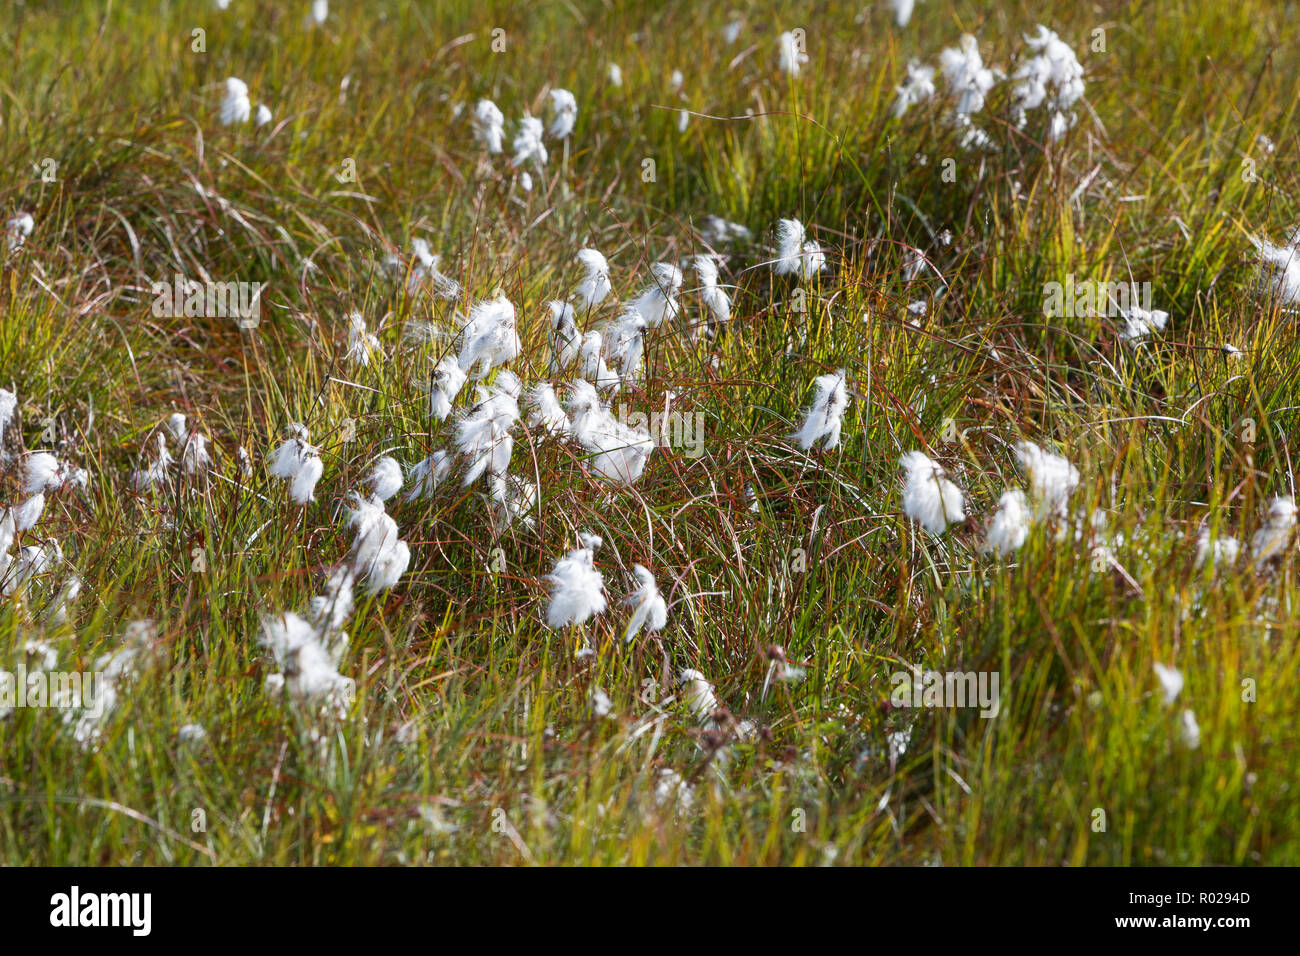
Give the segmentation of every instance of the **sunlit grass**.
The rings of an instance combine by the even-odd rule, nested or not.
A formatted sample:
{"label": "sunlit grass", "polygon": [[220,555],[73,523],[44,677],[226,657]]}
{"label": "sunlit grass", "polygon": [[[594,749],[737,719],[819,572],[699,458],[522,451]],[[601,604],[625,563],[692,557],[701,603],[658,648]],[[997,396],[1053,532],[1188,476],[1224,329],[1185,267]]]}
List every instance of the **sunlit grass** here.
{"label": "sunlit grass", "polygon": [[[140,617],[156,622],[157,653],[92,749],[78,746],[57,710],[22,709],[0,721],[0,859],[7,863],[1297,864],[1296,740],[1300,738],[1295,550],[1270,574],[1193,567],[1202,523],[1248,539],[1272,495],[1294,493],[1291,435],[1300,427],[1300,357],[1293,317],[1257,294],[1248,235],[1281,238],[1294,224],[1295,31],[1271,3],[1056,6],[1051,15],[1012,4],[926,1],[903,31],[875,6],[741,4],[747,25],[734,47],[721,39],[730,6],[374,2],[337,4],[323,30],[304,29],[305,2],[156,3],[11,4],[0,17],[0,215],[31,211],[38,229],[0,270],[0,386],[17,390],[26,448],[52,447],[92,472],[88,495],[55,497],[31,539],[57,538],[86,587],[68,624],[46,629],[39,612],[57,580],[0,607],[0,668],[14,669],[31,638],[53,641],[63,669],[88,669]],[[674,407],[704,416],[704,457],[661,448],[635,487],[601,489],[571,451],[518,439],[511,469],[541,480],[542,506],[496,540],[482,492],[449,484],[427,501],[389,503],[414,558],[398,588],[358,602],[342,671],[358,684],[346,721],[319,723],[265,695],[259,614],[302,608],[348,545],[341,500],[380,453],[410,465],[447,443],[450,427],[431,421],[423,388],[443,343],[413,344],[403,334],[416,321],[452,326],[451,304],[404,294],[379,265],[424,235],[473,300],[502,289],[518,308],[524,381],[546,376],[546,304],[576,285],[575,250],[590,243],[609,256],[616,297],[631,299],[654,263],[702,251],[693,228],[710,213],[743,223],[756,235],[724,260],[734,319],[714,341],[664,327],[648,343],[645,385],[618,398],[635,411]],[[1009,66],[1037,16],[1076,48],[1088,72],[1087,105],[1063,142],[1007,127],[1005,95],[994,92],[985,117],[999,148],[982,157],[960,151],[938,108],[888,115],[904,67],[975,31],[988,62]],[[1083,473],[1074,505],[1107,510],[1115,560],[1098,568],[1089,546],[1039,528],[1011,563],[982,553],[982,523],[1006,487],[1025,483],[1010,449],[1022,437],[1061,448]],[[543,573],[587,529],[606,538],[598,557],[613,603],[628,590],[633,563],[651,565],[672,608],[667,630],[624,647],[618,606],[586,628],[595,657],[575,659],[578,635],[545,630]],[[576,93],[578,129],[525,194],[501,162],[485,163],[456,107],[490,95],[510,118],[545,112],[547,88]],[[1114,320],[1044,318],[1043,285],[1066,276],[1149,283],[1171,325],[1135,349],[1119,341]],[[269,283],[260,326],[153,316],[151,283],[177,274]],[[218,445],[220,475],[137,496],[129,478],[160,422],[179,409]],[[972,520],[936,540],[902,517],[898,457],[922,447],[970,494]],[[891,708],[890,674],[910,666],[1001,673],[1001,713]],[[805,456],[788,443],[814,376],[842,366],[853,390],[840,449]],[[308,423],[327,465],[314,504],[297,509],[260,462],[291,420]],[[831,256],[799,312],[793,284],[766,269],[775,219],[796,215]],[[703,731],[674,697],[684,667],[706,673],[731,717],[723,732]],[[276,114],[264,129],[218,126],[219,84],[233,74]],[[389,357],[364,369],[344,360],[349,311],[362,310]],[[812,60],[796,80],[776,71],[776,35],[804,27]],[[803,683],[765,685],[773,644],[808,672]],[[1163,706],[1154,662],[1186,675],[1176,707]],[[943,275],[903,281],[907,247],[922,249]],[[1196,711],[1200,748],[1179,746],[1182,709]],[[247,481],[232,464],[239,445],[256,458]],[[3,503],[18,497],[13,467],[0,475]],[[178,742],[185,723],[206,727],[205,743]],[[611,715],[593,714],[593,688],[610,695]],[[891,766],[889,734],[911,733]],[[932,303],[915,325],[908,303]]]}

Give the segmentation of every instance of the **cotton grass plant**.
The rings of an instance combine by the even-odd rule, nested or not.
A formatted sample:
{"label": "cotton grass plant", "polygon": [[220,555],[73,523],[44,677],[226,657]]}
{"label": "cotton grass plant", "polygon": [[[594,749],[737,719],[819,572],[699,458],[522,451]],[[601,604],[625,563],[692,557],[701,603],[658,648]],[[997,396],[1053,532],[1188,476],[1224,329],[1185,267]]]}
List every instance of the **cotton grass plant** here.
{"label": "cotton grass plant", "polygon": [[[7,543],[0,658],[112,673],[114,702],[103,716],[25,707],[0,719],[0,857],[12,863],[1038,863],[1298,863],[1293,740],[1298,727],[1294,450],[1298,348],[1284,250],[1300,185],[1286,131],[1297,101],[1293,28],[1271,5],[1155,6],[1134,23],[1063,3],[1038,11],[939,0],[847,10],[746,8],[741,27],[710,7],[584,8],[378,2],[260,17],[258,4],[194,2],[159,10],[132,5],[8,9],[12,82],[0,127],[0,217],[7,225],[0,293],[0,543]],[[256,328],[218,317],[159,318],[150,311],[152,282],[176,275],[269,284]],[[1000,714],[893,706],[890,675],[915,668],[1001,673]],[[1043,284],[1067,276],[1153,283],[1152,315],[1044,316]],[[648,420],[665,402],[704,423],[700,456]],[[206,55],[180,43],[197,22],[209,25]],[[520,842],[490,827],[502,808]]]}

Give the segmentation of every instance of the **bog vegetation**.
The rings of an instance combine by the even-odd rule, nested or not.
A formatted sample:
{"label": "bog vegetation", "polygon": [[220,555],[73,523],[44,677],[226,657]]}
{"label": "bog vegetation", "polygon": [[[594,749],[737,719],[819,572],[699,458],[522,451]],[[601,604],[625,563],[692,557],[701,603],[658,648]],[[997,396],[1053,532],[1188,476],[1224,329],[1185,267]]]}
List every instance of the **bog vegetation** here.
{"label": "bog vegetation", "polygon": [[655,4],[261,0],[17,3],[0,12],[0,546],[0,861],[16,864],[1185,864],[1300,863],[1297,555],[1291,436],[1300,429],[1296,172],[1297,39],[1293,22],[1267,1],[1023,5],[985,2]]}

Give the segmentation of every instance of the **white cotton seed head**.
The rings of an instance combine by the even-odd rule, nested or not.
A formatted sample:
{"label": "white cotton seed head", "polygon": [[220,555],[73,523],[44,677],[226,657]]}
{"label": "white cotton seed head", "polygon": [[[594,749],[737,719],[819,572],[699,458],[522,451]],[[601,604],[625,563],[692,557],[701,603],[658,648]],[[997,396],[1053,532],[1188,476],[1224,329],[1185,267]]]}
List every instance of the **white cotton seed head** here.
{"label": "white cotton seed head", "polygon": [[625,642],[631,642],[643,627],[649,631],[660,631],[667,623],[667,608],[664,599],[660,593],[652,573],[642,565],[636,563],[632,569],[638,585],[631,594],[626,597],[624,603],[632,608],[632,615],[625,632]]}
{"label": "white cotton seed head", "polygon": [[370,486],[373,494],[382,501],[386,501],[393,497],[403,486],[403,477],[401,467],[396,460],[388,456],[382,456],[375,464],[366,479],[366,484]]}
{"label": "white cotton seed head", "polygon": [[303,506],[314,499],[314,488],[323,474],[323,462],[319,456],[314,455],[305,459],[293,478],[290,488],[290,496],[294,503]]}
{"label": "white cotton seed head", "polygon": [[308,619],[320,632],[338,632],[342,629],[354,609],[354,592],[353,588],[355,576],[351,567],[345,564],[336,567],[327,580],[322,594],[312,597],[309,601]]}
{"label": "white cotton seed head", "polygon": [[848,400],[844,368],[835,372],[816,377],[814,381],[814,396],[812,402],[805,411],[803,423],[798,431],[791,436],[805,452],[821,441],[825,450],[831,450],[838,446],[842,427],[842,419],[847,407]]}
{"label": "white cotton seed head", "polygon": [[565,139],[572,134],[576,121],[578,109],[576,99],[571,91],[556,88],[550,92],[551,101],[555,116],[547,133],[553,137],[559,139]]}
{"label": "white cotton seed head", "polygon": [[219,113],[219,121],[226,126],[243,124],[249,121],[251,113],[251,103],[249,98],[247,85],[241,80],[231,76],[225,82],[225,90]]}
{"label": "white cotton seed head", "polygon": [[725,323],[730,320],[731,303],[727,293],[718,283],[719,273],[717,263],[712,255],[699,255],[693,258],[693,266],[701,284],[700,297],[712,321],[719,324]]}
{"label": "white cotton seed head", "polygon": [[1051,516],[1063,518],[1067,515],[1068,499],[1078,485],[1080,478],[1078,470],[1064,457],[1046,451],[1032,442],[1019,442],[1015,448],[1015,455],[1027,473],[1035,521]]}
{"label": "white cotton seed head", "polygon": [[1025,125],[1029,110],[1046,109],[1049,114],[1049,141],[1056,141],[1074,124],[1075,118],[1072,108],[1084,94],[1085,86],[1083,68],[1072,49],[1054,32],[1040,25],[1036,36],[1024,38],[1034,55],[1024,60],[1013,76],[1012,101],[1013,120],[1019,128]]}
{"label": "white cotton seed head", "polygon": [[478,368],[477,377],[481,377],[493,368],[517,357],[522,348],[516,327],[516,309],[502,294],[495,298],[480,302],[472,308],[461,333],[462,343],[458,361],[460,369],[468,373]]}
{"label": "white cotton seed head", "polygon": [[677,297],[683,281],[683,275],[680,269],[672,263],[658,262],[651,267],[652,281],[630,304],[645,320],[649,328],[656,328],[667,319],[675,318],[678,311]]}
{"label": "white cotton seed head", "polygon": [[1167,312],[1156,310],[1148,311],[1134,304],[1122,313],[1125,323],[1124,327],[1120,331],[1120,337],[1127,341],[1135,341],[1157,332],[1163,330],[1169,317]]}
{"label": "white cotton seed head", "polygon": [[980,112],[984,108],[986,95],[998,81],[996,75],[984,66],[978,47],[978,41],[971,35],[962,35],[958,47],[943,50],[940,55],[941,70],[955,100],[955,111],[958,115],[967,116]]}
{"label": "white cotton seed head", "polygon": [[369,568],[365,588],[366,594],[373,595],[390,589],[396,585],[409,566],[411,554],[408,544],[403,540],[398,539],[389,547],[384,549]]}
{"label": "white cotton seed head", "polygon": [[5,224],[5,229],[8,251],[13,251],[23,246],[34,230],[34,217],[28,213],[22,213],[7,220]]}
{"label": "white cotton seed head", "polygon": [[583,340],[577,328],[573,305],[556,300],[548,304],[551,314],[551,325],[548,337],[550,352],[549,374],[554,376],[567,369],[578,358]]}
{"label": "white cotton seed head", "polygon": [[710,720],[719,707],[714,687],[699,670],[689,668],[681,670],[678,680],[681,698],[694,717],[702,723]]}
{"label": "white cotton seed head", "polygon": [[1180,724],[1180,736],[1179,741],[1186,749],[1193,750],[1199,748],[1201,740],[1201,731],[1194,712],[1190,709],[1185,709],[1182,714]]}
{"label": "white cotton seed head", "polygon": [[569,427],[569,422],[551,384],[547,382],[538,382],[526,393],[525,404],[530,409],[526,423],[528,428],[543,435],[560,436],[567,434]]}
{"label": "white cotton seed head", "polygon": [[584,336],[579,350],[580,374],[585,379],[589,379],[600,390],[612,390],[616,393],[621,385],[621,377],[610,369],[605,359],[602,332],[593,329]]}
{"label": "white cotton seed head", "polygon": [[39,492],[55,492],[64,484],[65,476],[63,467],[54,455],[46,452],[31,453],[23,460],[22,471],[22,488],[25,495],[33,495]]}
{"label": "white cotton seed head", "polygon": [[503,150],[504,126],[504,116],[499,108],[491,100],[483,99],[476,104],[471,117],[471,121],[476,141],[492,155],[500,154]]}
{"label": "white cotton seed head", "polygon": [[1184,687],[1184,678],[1181,672],[1172,667],[1168,667],[1159,662],[1154,662],[1154,670],[1161,686],[1163,697],[1163,702],[1166,707],[1172,704]]}
{"label": "white cotton seed head", "polygon": [[409,475],[409,490],[405,499],[409,501],[419,498],[427,498],[450,476],[453,462],[451,455],[443,450],[437,450],[428,457],[411,468]]}
{"label": "white cotton seed head", "polygon": [[1277,246],[1265,240],[1252,237],[1251,241],[1260,254],[1261,276],[1281,302],[1288,304],[1300,303],[1300,245],[1296,241],[1300,236],[1293,234],[1283,246]]}
{"label": "white cotton seed head", "polygon": [[594,568],[593,548],[585,546],[571,551],[556,561],[551,573],[544,578],[550,588],[550,598],[546,615],[546,625],[552,629],[559,629],[571,625],[581,625],[593,616],[606,610],[606,601],[603,591],[603,575]]}
{"label": "white cotton seed head", "polygon": [[901,28],[907,26],[914,10],[915,0],[888,0],[887,6],[894,12],[896,25]]}
{"label": "white cotton seed head", "polygon": [[1286,547],[1296,524],[1297,510],[1294,500],[1290,497],[1279,496],[1272,500],[1266,513],[1264,524],[1253,535],[1251,544],[1252,558],[1256,565],[1263,564],[1280,554]]}
{"label": "white cotton seed head", "polygon": [[526,162],[533,161],[540,167],[545,165],[548,159],[548,152],[543,142],[543,124],[538,118],[525,116],[520,119],[512,145],[514,155],[511,161],[512,167],[518,168]]}
{"label": "white cotton seed head", "polygon": [[1236,538],[1230,536],[1220,537],[1212,537],[1209,528],[1203,528],[1198,536],[1195,566],[1198,570],[1208,563],[1218,567],[1230,567],[1236,564],[1240,554],[1241,544]]}
{"label": "white cotton seed head", "polygon": [[778,64],[781,71],[792,77],[796,77],[800,74],[802,65],[807,63],[809,58],[803,47],[802,30],[798,33],[787,31],[781,34],[778,43]]}
{"label": "white cotton seed head", "polygon": [[987,541],[989,549],[998,554],[1003,555],[1009,554],[1021,548],[1027,539],[1031,525],[1031,517],[1024,492],[1018,488],[1012,488],[1004,492],[999,501],[999,508],[987,531]]}
{"label": "white cotton seed head", "polygon": [[281,668],[280,681],[269,682],[268,689],[278,688],[300,703],[341,705],[351,694],[351,682],[337,671],[338,659],[322,641],[318,632],[310,623],[292,612],[263,617],[261,643],[269,649],[275,662]]}
{"label": "white cotton seed head", "polygon": [[13,518],[16,530],[20,532],[26,531],[34,527],[43,512],[45,504],[45,495],[41,492],[27,498],[13,510]]}
{"label": "white cotton seed head", "polygon": [[466,372],[462,370],[457,360],[449,356],[441,359],[435,369],[429,393],[430,399],[430,413],[436,421],[444,421],[450,413],[454,400],[459,394],[467,379]]}
{"label": "white cotton seed head", "polygon": [[936,69],[913,60],[907,66],[907,74],[903,83],[895,89],[895,99],[893,107],[893,114],[896,118],[904,115],[911,106],[929,101],[934,97],[936,90],[934,79]]}
{"label": "white cotton seed head", "polygon": [[353,362],[364,367],[368,367],[373,356],[381,356],[379,339],[368,331],[367,326],[362,313],[353,311],[347,318],[348,322],[348,349],[345,357],[347,361]]}
{"label": "white cotton seed head", "polygon": [[824,268],[826,257],[818,244],[805,238],[806,232],[802,223],[796,219],[780,219],[776,229],[777,255],[772,264],[774,271],[777,275],[794,275],[804,281],[810,280]]}
{"label": "white cotton seed head", "polygon": [[17,397],[13,392],[0,388],[0,443],[2,443],[6,432],[16,413],[17,405]]}
{"label": "white cotton seed head", "polygon": [[207,447],[207,439],[203,435],[196,431],[185,440],[182,447],[181,459],[182,469],[187,475],[194,476],[206,471],[211,467],[212,459]]}
{"label": "white cotton seed head", "polygon": [[900,463],[907,473],[904,495],[904,510],[906,515],[934,535],[942,534],[950,523],[964,521],[964,494],[945,475],[944,469],[920,451],[910,451],[902,456]]}
{"label": "white cotton seed head", "polygon": [[584,277],[574,292],[574,296],[584,308],[590,309],[600,304],[612,290],[607,259],[597,249],[585,248],[577,252],[577,260],[584,270]]}

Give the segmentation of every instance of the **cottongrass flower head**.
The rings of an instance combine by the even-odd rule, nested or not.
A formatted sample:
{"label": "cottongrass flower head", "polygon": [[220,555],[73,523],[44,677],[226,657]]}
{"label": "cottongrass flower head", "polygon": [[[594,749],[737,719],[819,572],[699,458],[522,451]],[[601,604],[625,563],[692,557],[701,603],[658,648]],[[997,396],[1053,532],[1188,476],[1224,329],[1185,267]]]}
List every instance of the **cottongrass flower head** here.
{"label": "cottongrass flower head", "polygon": [[254,124],[256,128],[261,128],[272,122],[273,116],[272,112],[266,104],[258,104],[254,117]]}
{"label": "cottongrass flower head", "polygon": [[568,369],[579,356],[582,345],[582,338],[577,327],[574,308],[570,303],[554,300],[549,303],[551,319],[548,341],[550,347],[549,374],[554,376]]}
{"label": "cottongrass flower head", "polygon": [[341,717],[354,696],[355,683],[338,672],[341,655],[346,646],[346,634],[339,640],[328,640],[316,627],[293,612],[263,616],[260,643],[269,650],[280,671],[267,676],[265,689],[269,696],[285,695],[298,704],[307,706],[320,714],[331,714]]}
{"label": "cottongrass flower head", "polygon": [[16,394],[0,387],[0,446],[3,446],[6,432],[15,417],[18,403]]}
{"label": "cottongrass flower head", "polygon": [[511,430],[520,417],[519,398],[521,386],[516,376],[503,370],[483,397],[458,419],[456,428],[455,443],[456,450],[467,462],[462,484],[467,487],[486,473],[492,476],[503,476],[506,472],[513,450],[513,438]]}
{"label": "cottongrass flower head", "polygon": [[583,378],[591,381],[598,390],[616,392],[620,389],[622,378],[607,365],[602,332],[593,329],[584,335],[579,350],[580,374]]}
{"label": "cottongrass flower head", "polygon": [[802,33],[797,34],[792,31],[786,31],[779,36],[778,61],[779,67],[782,72],[791,77],[799,76],[802,66],[808,62],[809,58],[803,47]]}
{"label": "cottongrass flower head", "polygon": [[400,537],[396,523],[385,511],[382,501],[376,498],[365,499],[355,492],[349,494],[351,503],[348,522],[356,534],[349,556],[351,566],[357,578],[366,581],[365,593],[373,595],[395,586],[408,567],[411,558],[409,547]]}
{"label": "cottongrass flower head", "polygon": [[898,27],[906,27],[910,21],[915,5],[915,0],[888,0],[887,5],[893,12],[895,16],[895,22]]}
{"label": "cottongrass flower head", "polygon": [[1165,665],[1159,662],[1154,662],[1154,670],[1161,687],[1164,706],[1169,707],[1178,696],[1184,685],[1184,676],[1176,669]]}
{"label": "cottongrass flower head", "polygon": [[1032,442],[1019,442],[1015,448],[1015,454],[1028,476],[1035,521],[1050,516],[1065,518],[1067,514],[1068,499],[1078,485],[1080,478],[1078,470],[1064,457],[1046,451]]}
{"label": "cottongrass flower head", "polygon": [[309,601],[307,618],[321,633],[336,634],[341,631],[354,609],[354,595],[355,571],[346,563],[335,567],[327,579],[322,594],[312,597]]}
{"label": "cottongrass flower head", "polygon": [[291,436],[280,444],[273,453],[268,469],[271,476],[290,482],[290,497],[297,505],[305,505],[314,499],[314,488],[323,474],[323,462],[320,457],[319,449],[308,443],[309,433],[305,425],[295,422],[287,426]]}
{"label": "cottongrass flower head", "polygon": [[700,281],[700,297],[709,315],[710,324],[720,326],[728,322],[731,314],[731,303],[726,291],[718,284],[719,272],[717,263],[713,255],[696,255],[692,261],[695,272]]}
{"label": "cottongrass flower head", "polygon": [[623,602],[634,609],[625,632],[625,642],[630,643],[643,627],[648,631],[660,631],[667,623],[667,609],[665,601],[659,591],[652,573],[641,564],[634,564],[633,573],[638,583],[636,590],[626,597]]}
{"label": "cottongrass flower head", "polygon": [[814,379],[814,397],[804,414],[804,420],[799,430],[791,436],[799,445],[802,450],[808,451],[821,440],[824,450],[831,450],[838,446],[842,427],[842,420],[848,404],[848,399],[844,369],[839,369],[835,372],[821,375]]}
{"label": "cottongrass flower head", "polygon": [[658,262],[651,266],[652,281],[630,304],[645,320],[648,327],[657,328],[663,321],[676,317],[678,310],[677,296],[682,286],[683,276],[682,272],[674,263]]}
{"label": "cottongrass flower head", "polygon": [[381,456],[366,477],[365,483],[371,490],[372,496],[381,501],[386,501],[390,499],[400,491],[403,485],[403,476],[400,464],[390,456]]}
{"label": "cottongrass flower head", "polygon": [[53,454],[46,452],[35,452],[27,455],[23,460],[21,472],[21,487],[25,495],[57,491],[64,486],[67,476],[65,468]]}
{"label": "cottongrass flower head", "polygon": [[1005,555],[1016,551],[1022,547],[1027,539],[1031,526],[1031,516],[1024,492],[1018,488],[1012,488],[1004,492],[999,501],[999,507],[989,527],[987,534],[987,542],[989,549],[1000,555]]}
{"label": "cottongrass flower head", "polygon": [[127,628],[121,646],[96,658],[91,669],[100,674],[102,679],[100,695],[95,708],[79,715],[69,710],[63,718],[66,724],[74,721],[73,738],[84,747],[92,748],[98,743],[103,730],[129,685],[156,659],[155,632],[153,623],[147,619],[131,623]]}
{"label": "cottongrass flower head", "polygon": [[648,327],[645,318],[632,307],[616,320],[608,326],[603,339],[604,356],[619,365],[623,380],[634,381],[638,378],[644,350],[644,338]]}
{"label": "cottongrass flower head", "polygon": [[1207,563],[1219,567],[1229,567],[1236,564],[1240,555],[1241,544],[1236,538],[1230,536],[1214,537],[1209,528],[1202,528],[1198,537],[1195,564],[1196,569],[1203,568]]}
{"label": "cottongrass flower head", "polygon": [[249,121],[252,109],[247,86],[241,79],[230,77],[225,80],[225,92],[219,110],[218,118],[220,123],[227,126],[243,124]]}
{"label": "cottongrass flower head", "polygon": [[1167,312],[1159,310],[1146,310],[1135,304],[1123,310],[1121,314],[1125,321],[1124,327],[1120,331],[1120,338],[1126,341],[1136,341],[1163,330],[1170,316]]}
{"label": "cottongrass flower head", "polygon": [[895,99],[892,110],[894,117],[902,117],[911,106],[930,101],[935,95],[935,68],[912,60],[907,65],[907,74],[903,83],[895,89]]}
{"label": "cottongrass flower head", "polygon": [[21,213],[6,221],[5,227],[7,250],[12,252],[23,246],[34,230],[35,222],[34,217],[28,213]]}
{"label": "cottongrass flower head", "polygon": [[369,367],[372,355],[380,352],[380,343],[378,337],[368,332],[367,325],[364,318],[360,312],[354,311],[348,315],[348,349],[345,357],[347,361],[354,362],[363,367]]}
{"label": "cottongrass flower head", "polygon": [[900,465],[906,470],[906,482],[904,494],[904,513],[932,535],[941,535],[946,529],[948,524],[960,522],[965,519],[963,492],[946,477],[942,467],[920,451],[910,451],[901,456]]}
{"label": "cottongrass flower head", "polygon": [[593,616],[603,612],[607,605],[603,590],[603,575],[594,568],[594,552],[602,545],[602,539],[597,535],[581,534],[580,547],[570,551],[556,562],[551,573],[543,578],[550,587],[550,597],[546,614],[546,623],[549,628],[558,630],[571,625],[582,625]]}
{"label": "cottongrass flower head", "polygon": [[471,116],[471,124],[475,139],[489,154],[496,155],[502,153],[504,136],[504,116],[500,109],[490,100],[481,98],[475,106]]}
{"label": "cottongrass flower head", "polygon": [[525,116],[520,119],[512,145],[514,155],[511,161],[512,167],[518,168],[528,161],[533,161],[539,168],[545,165],[548,160],[548,153],[542,138],[544,129],[541,120],[530,116]]}
{"label": "cottongrass flower head", "polygon": [[479,302],[471,310],[461,332],[462,347],[457,359],[460,369],[468,373],[478,366],[482,365],[476,377],[483,377],[493,368],[517,357],[522,348],[516,327],[516,309],[502,293],[495,298]]}
{"label": "cottongrass flower head", "polygon": [[968,34],[960,38],[958,47],[944,49],[940,55],[940,67],[946,82],[956,99],[955,112],[967,116],[983,111],[986,95],[997,82],[997,74],[985,67],[979,51],[976,38]]}
{"label": "cottongrass flower head", "polygon": [[444,356],[435,367],[429,389],[430,405],[430,414],[437,421],[444,421],[451,412],[452,404],[464,386],[468,375],[461,368],[457,359],[450,356]]}
{"label": "cottongrass flower head", "polygon": [[1072,109],[1084,94],[1083,69],[1074,52],[1054,31],[1039,24],[1037,35],[1024,38],[1034,55],[1020,65],[1013,77],[1013,110],[1016,126],[1024,128],[1029,110],[1044,108],[1050,111],[1048,141],[1058,140],[1074,125],[1075,117]]}
{"label": "cottongrass flower head", "polygon": [[556,395],[552,384],[548,382],[537,382],[525,394],[525,405],[530,411],[525,423],[530,430],[545,436],[565,436],[569,430],[569,421]]}
{"label": "cottongrass flower head", "polygon": [[804,281],[810,280],[824,268],[826,257],[820,246],[816,242],[806,239],[806,231],[802,223],[796,219],[780,219],[776,227],[777,257],[772,263],[775,274],[783,276],[794,275]]}
{"label": "cottongrass flower head", "polygon": [[1300,303],[1300,229],[1296,229],[1284,244],[1280,246],[1252,236],[1251,241],[1258,251],[1261,262],[1261,275],[1267,285],[1281,302],[1288,304]]}
{"label": "cottongrass flower head", "polygon": [[409,490],[406,496],[407,501],[428,497],[443,483],[450,477],[454,462],[451,454],[447,451],[439,449],[411,468],[408,477]]}
{"label": "cottongrass flower head", "polygon": [[435,296],[445,299],[454,299],[459,296],[461,289],[458,282],[440,271],[441,256],[433,253],[427,240],[421,237],[411,239],[412,261],[410,276],[408,283],[408,292],[413,293],[422,288],[429,288]]}
{"label": "cottongrass flower head", "polygon": [[576,121],[578,109],[576,99],[573,93],[567,90],[557,88],[550,92],[553,110],[555,114],[547,133],[554,138],[565,139],[572,134]]}
{"label": "cottongrass flower head", "polygon": [[570,417],[570,436],[589,455],[585,462],[591,470],[604,479],[631,484],[640,479],[650,455],[654,451],[655,443],[648,431],[627,426],[612,415],[602,402],[594,386],[585,380],[577,380],[571,384],[567,403]]}
{"label": "cottongrass flower head", "polygon": [[585,271],[584,278],[573,292],[573,297],[578,300],[584,309],[590,309],[599,305],[611,291],[608,263],[604,255],[594,248],[584,248],[577,253],[577,260]]}
{"label": "cottongrass flower head", "polygon": [[1265,523],[1252,535],[1251,548],[1252,559],[1257,566],[1264,564],[1277,556],[1286,548],[1296,524],[1297,510],[1294,499],[1288,496],[1278,496],[1271,501],[1265,518]]}
{"label": "cottongrass flower head", "polygon": [[688,668],[681,671],[678,678],[678,685],[682,700],[693,716],[701,722],[708,722],[719,708],[719,704],[714,687],[700,671],[692,668]]}
{"label": "cottongrass flower head", "polygon": [[730,221],[715,215],[710,214],[703,217],[697,231],[706,244],[714,248],[733,243],[752,241],[753,236],[751,230],[741,224]]}

